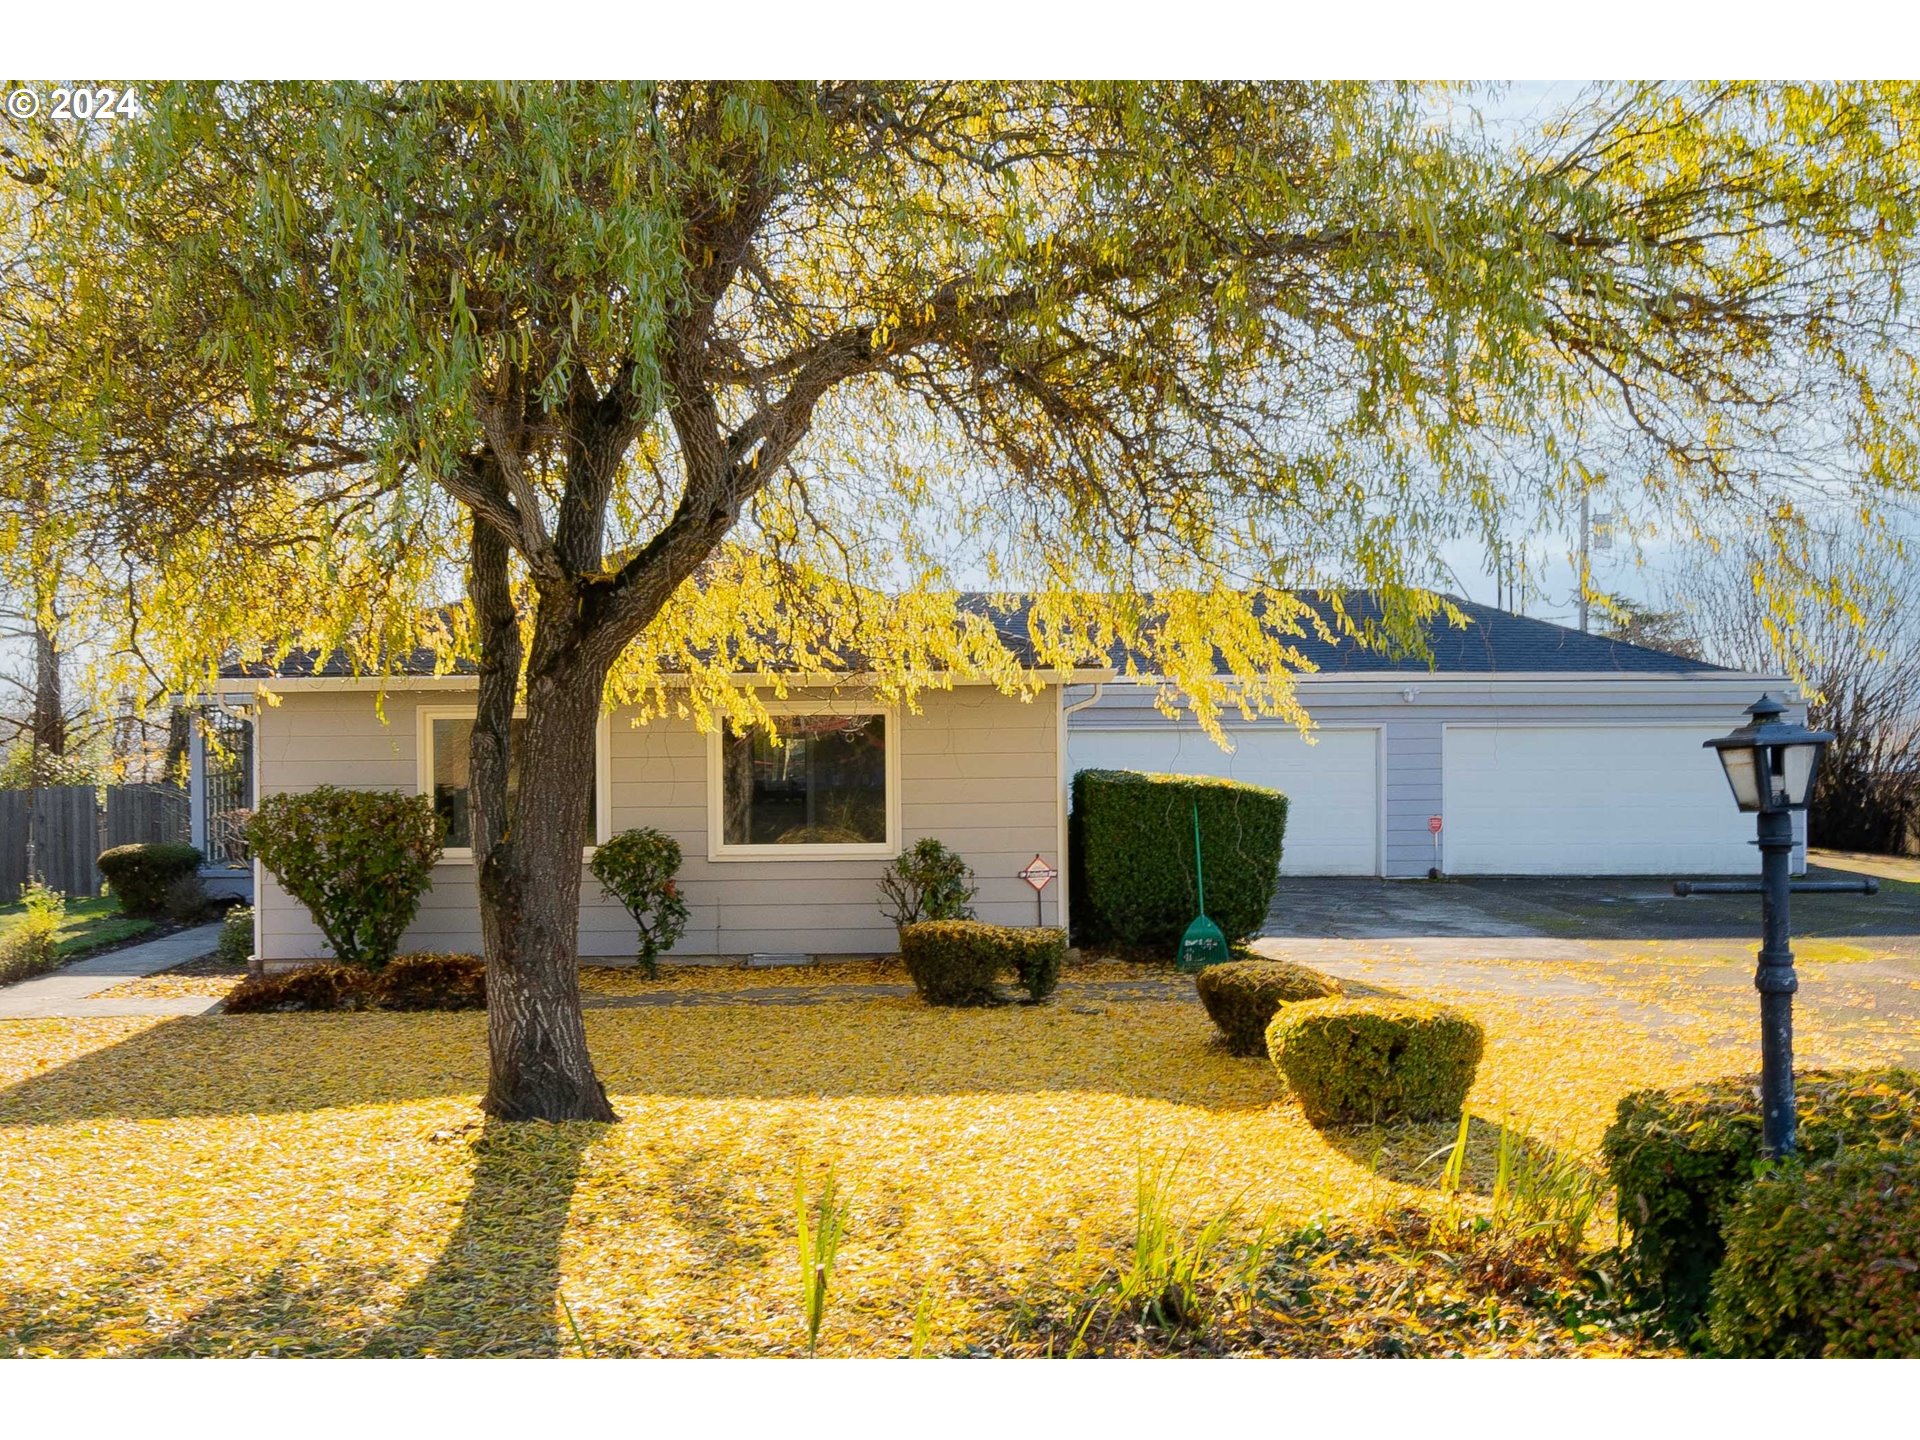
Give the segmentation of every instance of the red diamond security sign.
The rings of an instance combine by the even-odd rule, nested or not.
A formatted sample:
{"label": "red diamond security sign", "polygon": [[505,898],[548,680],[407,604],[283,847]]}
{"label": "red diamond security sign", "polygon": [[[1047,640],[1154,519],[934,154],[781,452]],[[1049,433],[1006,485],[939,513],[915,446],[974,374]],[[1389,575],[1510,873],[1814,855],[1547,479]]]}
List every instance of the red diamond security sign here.
{"label": "red diamond security sign", "polygon": [[1017,875],[1028,883],[1039,893],[1060,873],[1037,853],[1032,861]]}

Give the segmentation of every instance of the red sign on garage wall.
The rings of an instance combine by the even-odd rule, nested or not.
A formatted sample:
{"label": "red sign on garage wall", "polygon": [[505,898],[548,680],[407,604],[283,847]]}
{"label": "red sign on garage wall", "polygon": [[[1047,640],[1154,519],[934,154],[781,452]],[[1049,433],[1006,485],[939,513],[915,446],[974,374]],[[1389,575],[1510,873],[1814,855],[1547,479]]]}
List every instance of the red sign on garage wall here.
{"label": "red sign on garage wall", "polygon": [[1430,833],[1437,834],[1441,832],[1443,827],[1442,817],[1439,815],[1434,815],[1429,818],[1428,826]]}

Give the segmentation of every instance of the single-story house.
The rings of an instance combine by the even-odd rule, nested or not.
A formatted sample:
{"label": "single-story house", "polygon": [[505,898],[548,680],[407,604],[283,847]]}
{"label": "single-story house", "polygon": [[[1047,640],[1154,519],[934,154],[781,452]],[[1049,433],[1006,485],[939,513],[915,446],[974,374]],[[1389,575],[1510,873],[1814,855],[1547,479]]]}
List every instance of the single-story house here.
{"label": "single-story house", "polygon": [[[1746,675],[1481,606],[1465,605],[1469,628],[1432,627],[1433,665],[1338,644],[1300,643],[1320,669],[1298,682],[1316,729],[1308,739],[1284,721],[1227,722],[1232,752],[1220,750],[1193,721],[1169,721],[1153,708],[1154,687],[1102,669],[1051,676],[1025,698],[967,682],[921,693],[915,709],[876,704],[854,675],[816,678],[771,707],[788,743],[773,747],[761,733],[701,734],[691,721],[612,711],[600,724],[592,843],[634,826],[656,826],[680,841],[690,923],[674,954],[683,958],[888,952],[896,937],[879,908],[878,881],[886,861],[922,835],[950,844],[977,872],[979,918],[1004,924],[1061,924],[1068,902],[1065,855],[1069,779],[1078,768],[1107,767],[1229,775],[1279,787],[1293,797],[1282,873],[1402,877],[1429,872],[1705,874],[1753,871],[1750,819],[1738,815],[1704,739],[1730,731],[1762,689],[1783,689],[1780,678]],[[194,827],[214,878],[244,875],[230,820],[260,796],[330,784],[431,794],[449,827],[446,852],[405,943],[409,949],[477,950],[480,939],[467,827],[466,734],[476,683],[470,674],[434,675],[422,656],[384,677],[353,676],[333,661],[299,657],[272,673],[236,666],[202,715],[225,743],[198,736],[193,753]],[[253,864],[258,952],[267,961],[325,954],[310,917]],[[632,922],[583,874],[581,954],[608,958],[632,955]],[[1037,892],[1020,874],[1037,858],[1061,874]],[[260,683],[280,697],[277,705],[254,704]]]}

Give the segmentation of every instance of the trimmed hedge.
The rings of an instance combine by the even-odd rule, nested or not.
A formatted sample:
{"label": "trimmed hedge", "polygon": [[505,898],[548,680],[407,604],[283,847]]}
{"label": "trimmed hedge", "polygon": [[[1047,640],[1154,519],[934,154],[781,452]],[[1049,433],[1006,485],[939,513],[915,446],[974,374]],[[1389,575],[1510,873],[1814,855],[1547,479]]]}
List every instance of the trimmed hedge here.
{"label": "trimmed hedge", "polygon": [[1285,1004],[1339,995],[1340,989],[1333,980],[1306,967],[1271,959],[1248,959],[1210,966],[1194,975],[1197,992],[1210,1017],[1221,1032],[1232,1055],[1264,1058],[1267,1054],[1266,1032],[1270,1023]]}
{"label": "trimmed hedge", "polygon": [[921,921],[901,928],[901,956],[921,997],[931,1004],[947,1006],[991,1005],[1001,1001],[995,982],[1004,973],[1013,973],[1034,1000],[1043,999],[1055,989],[1066,946],[1065,931],[1050,927],[1019,928],[968,920]]}
{"label": "trimmed hedge", "polygon": [[468,1010],[485,1008],[485,964],[477,955],[421,953],[400,956],[377,973],[347,965],[319,964],[245,980],[228,995],[224,1008],[230,1013],[306,1012],[361,1010],[414,1011]]}
{"label": "trimmed hedge", "polygon": [[164,913],[168,895],[177,880],[196,875],[204,859],[201,851],[191,845],[176,843],[126,844],[103,851],[95,861],[125,914],[154,918]]}
{"label": "trimmed hedge", "polygon": [[[1713,1275],[1725,1253],[1722,1232],[1726,1219],[1764,1158],[1757,1078],[1749,1074],[1676,1089],[1633,1092],[1622,1099],[1602,1143],[1602,1157],[1618,1195],[1619,1217],[1628,1234],[1622,1249],[1626,1284],[1640,1302],[1662,1305],[1669,1323],[1683,1335],[1705,1314]],[[1815,1165],[1853,1147],[1920,1143],[1920,1072],[1888,1069],[1856,1072],[1810,1071],[1796,1075],[1799,1158]]]}
{"label": "trimmed hedge", "polygon": [[377,970],[391,960],[431,881],[433,868],[441,856],[443,827],[430,796],[320,786],[306,793],[270,796],[259,804],[244,830],[248,844],[281,886],[307,909],[339,961]]}
{"label": "trimmed hedge", "polygon": [[1920,1145],[1899,1149],[1860,1149],[1811,1167],[1792,1163],[1749,1186],[1723,1227],[1726,1254],[1711,1283],[1710,1334],[1714,1349],[1726,1355],[1761,1358],[1920,1357]]}
{"label": "trimmed hedge", "polygon": [[1266,1035],[1270,1057],[1299,1100],[1307,1119],[1316,1125],[1410,1121],[1458,1120],[1485,1046],[1480,1024],[1456,1009],[1428,1002],[1396,999],[1333,997],[1287,1005],[1274,1016]]}
{"label": "trimmed hedge", "polygon": [[1278,791],[1225,779],[1107,770],[1082,770],[1073,777],[1069,848],[1074,928],[1077,940],[1163,948],[1175,944],[1198,912],[1194,857],[1194,810],[1197,804],[1202,833],[1207,911],[1231,942],[1256,934],[1265,920],[1276,888],[1288,808],[1288,798]]}

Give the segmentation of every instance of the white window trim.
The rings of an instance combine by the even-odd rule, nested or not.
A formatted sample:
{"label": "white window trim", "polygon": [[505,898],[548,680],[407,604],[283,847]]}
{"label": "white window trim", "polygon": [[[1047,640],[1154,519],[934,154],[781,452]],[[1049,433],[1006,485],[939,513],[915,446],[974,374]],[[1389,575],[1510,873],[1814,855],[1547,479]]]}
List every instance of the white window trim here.
{"label": "white window trim", "polygon": [[876,844],[735,844],[724,842],[724,770],[721,749],[724,722],[709,732],[707,739],[709,861],[719,862],[760,861],[795,862],[818,860],[894,858],[900,850],[900,727],[897,707],[848,701],[801,699],[763,702],[770,716],[827,714],[851,716],[878,715],[885,720],[885,784],[886,840]]}
{"label": "white window trim", "polygon": [[[437,719],[463,719],[471,721],[477,715],[477,706],[470,705],[423,705],[416,708],[416,793],[431,797],[434,787],[432,737],[432,724]],[[596,723],[595,845],[583,847],[583,859],[590,859],[598,845],[606,843],[612,836],[612,810],[610,744],[610,716],[604,712]],[[447,847],[442,852],[441,863],[472,864],[474,857],[471,847]],[[515,719],[525,719],[527,712],[523,706],[514,711]]]}

